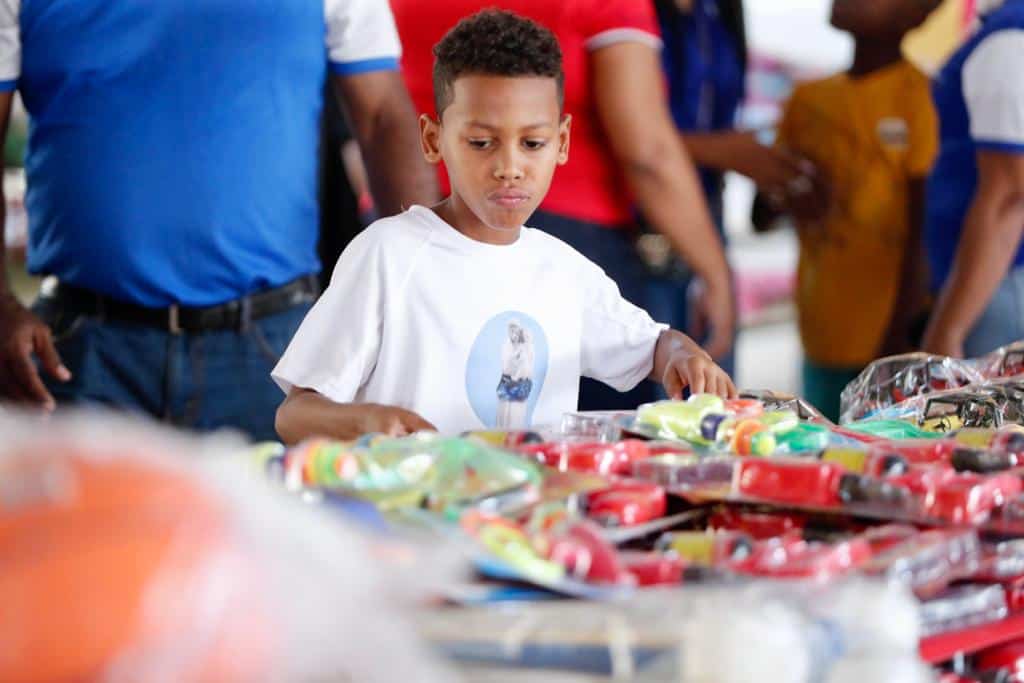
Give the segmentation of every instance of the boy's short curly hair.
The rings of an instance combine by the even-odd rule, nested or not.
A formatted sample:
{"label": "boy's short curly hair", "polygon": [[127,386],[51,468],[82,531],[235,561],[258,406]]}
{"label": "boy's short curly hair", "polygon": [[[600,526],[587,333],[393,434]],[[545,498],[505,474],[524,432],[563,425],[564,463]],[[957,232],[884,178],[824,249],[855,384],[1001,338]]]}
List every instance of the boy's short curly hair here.
{"label": "boy's short curly hair", "polygon": [[453,85],[456,79],[465,75],[490,75],[516,77],[548,77],[556,79],[560,108],[564,97],[564,76],[561,51],[557,39],[551,31],[538,23],[508,11],[496,9],[486,9],[462,20],[446,34],[433,50],[435,61],[433,76],[436,111],[439,117],[453,100]]}

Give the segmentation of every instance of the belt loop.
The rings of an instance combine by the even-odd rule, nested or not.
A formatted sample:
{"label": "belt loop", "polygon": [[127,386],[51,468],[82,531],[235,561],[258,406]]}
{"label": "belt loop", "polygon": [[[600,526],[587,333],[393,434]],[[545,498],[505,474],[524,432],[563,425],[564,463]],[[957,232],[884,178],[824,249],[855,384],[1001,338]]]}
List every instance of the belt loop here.
{"label": "belt loop", "polygon": [[168,331],[173,335],[180,335],[183,331],[180,325],[180,310],[178,304],[172,304],[168,310]]}
{"label": "belt loop", "polygon": [[251,327],[252,317],[252,300],[250,296],[243,296],[239,302],[240,306],[239,321],[239,332],[243,333],[247,333]]}

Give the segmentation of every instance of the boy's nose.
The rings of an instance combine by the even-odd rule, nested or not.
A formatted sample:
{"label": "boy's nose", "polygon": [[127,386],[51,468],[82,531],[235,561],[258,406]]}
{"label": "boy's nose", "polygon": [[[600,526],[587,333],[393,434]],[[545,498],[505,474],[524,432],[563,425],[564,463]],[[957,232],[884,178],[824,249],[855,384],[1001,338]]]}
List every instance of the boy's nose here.
{"label": "boy's nose", "polygon": [[502,180],[516,180],[521,179],[524,175],[523,167],[519,160],[515,154],[505,154],[499,159],[497,167],[495,169],[495,178]]}

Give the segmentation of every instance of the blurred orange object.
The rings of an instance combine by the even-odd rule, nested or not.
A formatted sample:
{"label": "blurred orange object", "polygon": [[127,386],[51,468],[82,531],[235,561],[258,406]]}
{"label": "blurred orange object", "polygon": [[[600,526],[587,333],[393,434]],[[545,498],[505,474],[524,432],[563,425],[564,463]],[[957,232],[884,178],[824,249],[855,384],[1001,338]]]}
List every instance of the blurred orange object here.
{"label": "blurred orange object", "polygon": [[226,510],[193,477],[144,458],[88,455],[55,448],[18,452],[0,461],[0,671],[0,680],[30,682],[105,680],[248,681],[267,677],[269,626],[253,581],[253,564],[237,546]]}

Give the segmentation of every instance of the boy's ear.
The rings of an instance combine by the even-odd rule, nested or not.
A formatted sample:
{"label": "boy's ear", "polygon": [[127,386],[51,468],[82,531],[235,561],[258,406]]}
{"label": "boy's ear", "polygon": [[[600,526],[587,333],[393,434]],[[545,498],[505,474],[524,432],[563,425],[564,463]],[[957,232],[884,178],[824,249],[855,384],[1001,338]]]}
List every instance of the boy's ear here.
{"label": "boy's ear", "polygon": [[559,145],[558,164],[563,165],[567,163],[569,157],[570,141],[570,132],[572,120],[571,115],[566,114],[563,117],[559,127]]}
{"label": "boy's ear", "polygon": [[436,164],[441,163],[442,159],[440,148],[440,122],[426,114],[422,114],[419,118],[420,129],[421,133],[421,146],[424,157],[426,161],[432,164]]}

